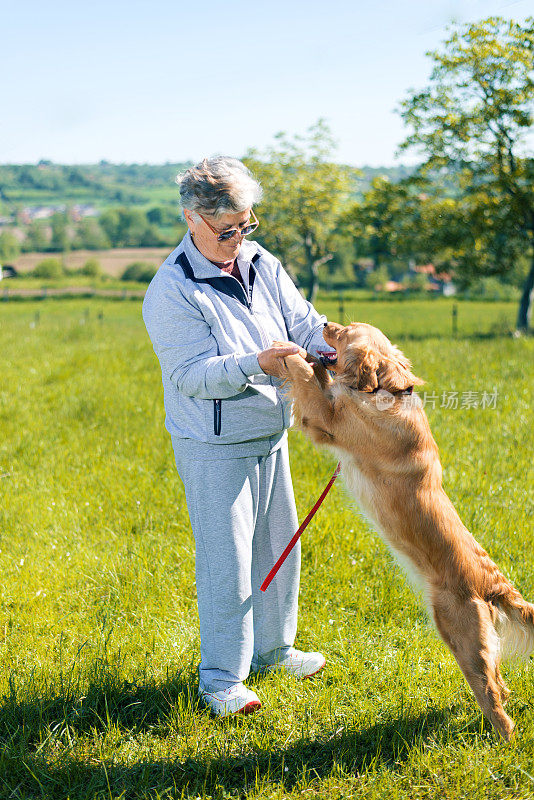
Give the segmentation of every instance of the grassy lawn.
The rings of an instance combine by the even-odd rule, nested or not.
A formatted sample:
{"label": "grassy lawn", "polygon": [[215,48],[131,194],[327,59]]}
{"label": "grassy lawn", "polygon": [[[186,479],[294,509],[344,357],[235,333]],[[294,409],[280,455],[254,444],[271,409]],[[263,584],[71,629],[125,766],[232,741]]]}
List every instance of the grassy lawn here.
{"label": "grassy lawn", "polygon": [[[216,722],[195,701],[199,645],[194,582],[194,545],[169,438],[164,429],[160,370],[142,323],[140,303],[97,300],[0,302],[0,345],[2,353],[0,467],[0,606],[0,798],[313,798],[534,798],[534,671],[522,665],[506,664],[503,674],[513,693],[507,708],[518,727],[515,740],[504,746],[485,722],[450,653],[436,637],[421,606],[376,535],[358,515],[341,485],[336,485],[304,536],[298,647],[323,651],[329,661],[321,677],[302,683],[280,675],[250,680],[264,705],[258,715]],[[446,489],[467,526],[528,599],[534,600],[534,532],[532,390],[534,383],[534,340],[507,337],[515,317],[515,304],[458,303],[458,336],[452,339],[450,301],[376,302],[345,301],[345,317],[376,323],[402,347],[426,382],[427,413],[441,452]],[[290,440],[294,485],[301,519],[331,476],[334,459],[292,431]],[[447,408],[442,400],[453,392],[475,392],[480,407]],[[338,320],[338,300],[321,298],[317,308]],[[495,393],[495,408],[480,408],[482,392]]]}

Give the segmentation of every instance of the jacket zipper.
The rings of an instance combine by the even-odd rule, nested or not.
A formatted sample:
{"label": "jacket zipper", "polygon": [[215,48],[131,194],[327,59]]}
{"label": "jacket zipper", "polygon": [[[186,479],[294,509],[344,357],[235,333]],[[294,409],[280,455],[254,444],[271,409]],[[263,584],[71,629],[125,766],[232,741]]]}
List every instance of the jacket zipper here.
{"label": "jacket zipper", "polygon": [[253,283],[249,282],[248,291],[238,279],[231,275],[227,276],[237,282],[244,290],[248,311],[254,319],[264,348],[269,348],[269,343],[264,331],[254,312],[252,303],[253,287]]}
{"label": "jacket zipper", "polygon": [[[262,326],[255,314],[252,305],[252,283],[249,287],[248,304],[248,308],[251,315],[254,319],[255,323],[260,334],[260,337],[262,341],[263,347],[267,348],[269,345],[268,341]],[[283,404],[280,404],[281,415],[282,419],[282,423],[284,426],[286,421],[285,417]],[[274,381],[272,376],[269,376],[269,382],[271,386],[274,386]]]}
{"label": "jacket zipper", "polygon": [[[222,416],[222,399],[214,399],[213,404],[214,422],[213,420],[214,434],[216,436],[221,436]],[[252,311],[251,306],[252,295],[251,286],[249,296],[247,299],[247,304],[250,311]],[[228,276],[231,278],[239,283],[241,283],[233,276]],[[247,295],[246,289],[245,294]]]}
{"label": "jacket zipper", "polygon": [[[261,324],[255,315],[252,304],[252,285],[249,285],[248,293],[245,289],[248,311],[254,319],[264,347],[268,347],[269,346]],[[214,409],[214,436],[221,436],[222,414],[222,403],[221,399],[213,399]],[[282,424],[285,420],[282,407]],[[231,278],[239,283],[241,283],[233,276],[228,276]],[[269,382],[274,386],[272,377],[270,377]]]}
{"label": "jacket zipper", "polygon": [[248,299],[248,309],[251,315],[254,319],[259,332],[263,347],[266,348],[270,345],[269,344],[265,335],[261,324],[258,320],[254,312],[252,304],[252,291],[253,287],[251,283],[249,286]]}
{"label": "jacket zipper", "polygon": [[[255,314],[252,304],[252,295],[253,283],[249,283],[248,302],[248,308],[251,315],[253,317],[261,338],[263,346],[266,348],[270,346],[262,326]],[[280,404],[282,423],[284,425],[286,421],[284,411],[283,404]],[[271,386],[274,386],[274,381],[272,376],[269,376],[269,382]]]}
{"label": "jacket zipper", "polygon": [[221,436],[221,411],[222,401],[219,399],[213,399],[214,409],[214,436]]}

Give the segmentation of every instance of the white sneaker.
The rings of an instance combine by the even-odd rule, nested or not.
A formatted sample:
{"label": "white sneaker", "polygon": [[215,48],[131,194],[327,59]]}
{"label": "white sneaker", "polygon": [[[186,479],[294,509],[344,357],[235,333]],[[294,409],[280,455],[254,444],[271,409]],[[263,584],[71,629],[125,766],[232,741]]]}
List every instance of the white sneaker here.
{"label": "white sneaker", "polygon": [[305,678],[313,676],[325,666],[326,660],[322,654],[318,652],[303,652],[293,648],[289,648],[276,661],[270,662],[260,656],[255,656],[252,661],[250,669],[254,672],[271,672],[283,670],[299,678]]}
{"label": "white sneaker", "polygon": [[255,712],[262,706],[257,695],[242,684],[238,683],[226,689],[214,692],[199,688],[198,694],[202,702],[208,706],[215,715],[223,717],[238,713],[245,715]]}

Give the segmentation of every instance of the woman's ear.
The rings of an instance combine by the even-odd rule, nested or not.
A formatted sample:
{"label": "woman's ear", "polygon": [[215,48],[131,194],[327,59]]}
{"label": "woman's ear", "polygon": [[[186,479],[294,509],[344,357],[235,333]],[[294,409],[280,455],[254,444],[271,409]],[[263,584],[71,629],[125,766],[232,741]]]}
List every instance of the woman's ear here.
{"label": "woman's ear", "polygon": [[360,349],[348,347],[345,352],[344,365],[344,376],[348,384],[360,391],[373,392],[378,386],[378,381],[377,372],[379,365],[379,361],[378,354],[370,348]]}
{"label": "woman's ear", "polygon": [[404,391],[415,385],[423,385],[424,381],[413,374],[411,370],[411,363],[397,347],[393,347],[391,354],[388,358],[381,361],[378,375],[380,387],[392,393]]}

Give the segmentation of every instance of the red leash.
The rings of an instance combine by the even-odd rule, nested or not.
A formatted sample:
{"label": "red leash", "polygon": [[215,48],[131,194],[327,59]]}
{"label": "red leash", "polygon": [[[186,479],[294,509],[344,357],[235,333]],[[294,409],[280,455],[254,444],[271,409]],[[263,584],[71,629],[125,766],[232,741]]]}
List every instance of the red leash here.
{"label": "red leash", "polygon": [[334,473],[326,487],[317,501],[287,545],[282,554],[274,565],[261,585],[260,590],[265,592],[289,554],[315,514],[324,500],[336,479],[340,473],[341,467],[341,463],[339,462]]}

